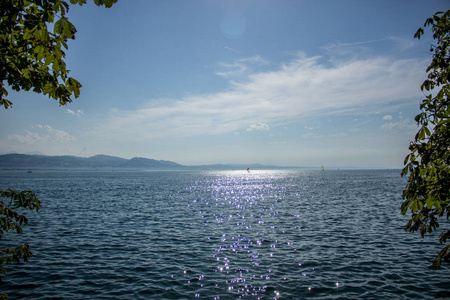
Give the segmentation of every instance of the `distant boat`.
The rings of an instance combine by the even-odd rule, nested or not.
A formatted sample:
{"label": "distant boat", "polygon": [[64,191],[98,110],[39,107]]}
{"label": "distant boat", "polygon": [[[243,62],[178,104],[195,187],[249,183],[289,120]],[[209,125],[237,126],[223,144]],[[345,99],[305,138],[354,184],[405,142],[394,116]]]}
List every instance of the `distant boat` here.
{"label": "distant boat", "polygon": [[322,171],[324,171],[324,167],[322,165],[321,170]]}
{"label": "distant boat", "polygon": [[27,173],[32,173],[32,171],[30,170],[28,170]]}

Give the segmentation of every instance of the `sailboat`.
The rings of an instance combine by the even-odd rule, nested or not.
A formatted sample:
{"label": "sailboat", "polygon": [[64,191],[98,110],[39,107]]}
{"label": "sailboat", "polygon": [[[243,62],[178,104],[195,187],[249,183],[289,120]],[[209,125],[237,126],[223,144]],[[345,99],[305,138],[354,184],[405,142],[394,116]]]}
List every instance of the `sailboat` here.
{"label": "sailboat", "polygon": [[324,171],[324,167],[322,165],[321,170],[322,171]]}

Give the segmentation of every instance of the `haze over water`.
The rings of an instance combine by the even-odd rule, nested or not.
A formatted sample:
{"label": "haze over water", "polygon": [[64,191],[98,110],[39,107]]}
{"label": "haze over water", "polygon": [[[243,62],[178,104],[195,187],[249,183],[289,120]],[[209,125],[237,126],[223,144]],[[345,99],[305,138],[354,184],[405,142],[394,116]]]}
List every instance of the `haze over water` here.
{"label": "haze over water", "polygon": [[[0,185],[18,189],[31,189],[37,193],[44,207],[39,213],[28,214],[31,224],[20,238],[29,242],[35,255],[28,264],[11,267],[2,288],[13,299],[35,299],[56,298],[69,299],[92,298],[123,299],[328,299],[384,299],[432,299],[449,297],[448,264],[438,271],[430,268],[433,259],[440,249],[436,237],[421,239],[418,235],[404,232],[403,227],[408,219],[400,214],[401,192],[406,183],[397,170],[297,171],[238,171],[103,172],[0,172]],[[11,242],[11,233],[1,240],[2,245]]]}

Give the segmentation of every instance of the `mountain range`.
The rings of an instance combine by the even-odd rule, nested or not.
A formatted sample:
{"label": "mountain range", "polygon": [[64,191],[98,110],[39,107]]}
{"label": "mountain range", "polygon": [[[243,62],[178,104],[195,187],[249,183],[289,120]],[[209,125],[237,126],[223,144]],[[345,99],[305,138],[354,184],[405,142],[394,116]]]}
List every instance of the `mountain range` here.
{"label": "mountain range", "polygon": [[185,166],[172,161],[148,159],[148,158],[137,157],[130,159],[104,155],[97,155],[90,157],[62,156],[29,155],[25,154],[5,154],[0,156],[0,169],[25,169],[29,170],[42,169],[56,169],[60,170],[65,169],[145,169],[168,170],[186,170],[203,169],[224,170],[245,169],[249,167],[252,169],[282,169],[287,167],[271,166],[258,164],[242,165],[226,165],[222,164],[193,166]]}

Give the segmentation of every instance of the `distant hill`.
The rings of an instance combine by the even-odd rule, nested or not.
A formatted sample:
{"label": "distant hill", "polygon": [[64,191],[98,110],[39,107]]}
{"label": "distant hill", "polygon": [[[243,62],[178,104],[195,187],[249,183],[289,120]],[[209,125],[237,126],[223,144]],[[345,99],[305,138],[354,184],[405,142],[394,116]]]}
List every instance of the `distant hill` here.
{"label": "distant hill", "polygon": [[98,155],[86,158],[73,156],[50,156],[36,155],[14,154],[8,154],[4,155],[0,155],[0,169],[90,169],[107,168],[160,169],[182,169],[186,168],[185,166],[169,161],[140,158],[126,159],[112,156],[102,155]]}
{"label": "distant hill", "polygon": [[0,169],[19,170],[50,169],[62,170],[67,169],[143,169],[166,170],[246,170],[248,166],[251,170],[284,169],[290,169],[293,167],[283,167],[270,165],[252,164],[247,165],[235,164],[221,164],[194,166],[185,166],[171,161],[161,160],[157,160],[139,157],[128,159],[105,155],[96,155],[89,158],[73,156],[53,156],[37,155],[15,154],[0,155]]}

